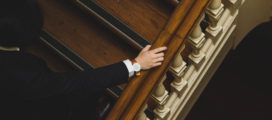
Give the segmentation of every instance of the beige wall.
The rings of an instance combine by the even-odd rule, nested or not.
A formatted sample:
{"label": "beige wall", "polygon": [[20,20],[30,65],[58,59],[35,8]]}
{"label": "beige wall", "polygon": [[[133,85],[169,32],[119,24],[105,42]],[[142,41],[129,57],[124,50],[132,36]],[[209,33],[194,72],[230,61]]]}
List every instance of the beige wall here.
{"label": "beige wall", "polygon": [[238,14],[237,23],[237,30],[234,36],[235,42],[235,46],[243,39],[246,34],[256,26],[261,23],[265,21],[268,21],[272,15],[272,0],[245,0],[245,2],[243,6],[241,6],[239,16]]}

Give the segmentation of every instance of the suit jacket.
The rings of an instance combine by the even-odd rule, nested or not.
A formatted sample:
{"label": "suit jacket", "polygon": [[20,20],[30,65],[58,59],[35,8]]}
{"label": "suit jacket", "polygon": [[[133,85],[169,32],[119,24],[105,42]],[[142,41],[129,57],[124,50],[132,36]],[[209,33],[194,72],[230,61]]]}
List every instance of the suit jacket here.
{"label": "suit jacket", "polygon": [[52,120],[55,119],[62,120],[71,118],[70,114],[71,110],[81,113],[80,110],[76,110],[76,108],[81,109],[83,103],[85,104],[89,102],[92,104],[85,108],[90,110],[94,105],[92,100],[98,98],[93,98],[104,91],[108,87],[127,82],[128,78],[128,71],[124,63],[121,62],[100,68],[90,71],[75,71],[60,73],[54,72],[49,69],[44,61],[39,58],[24,52],[6,52],[0,51],[0,91],[1,95],[0,120],[14,120],[18,118],[22,119],[27,118],[28,120],[35,119],[35,120],[48,119]]}

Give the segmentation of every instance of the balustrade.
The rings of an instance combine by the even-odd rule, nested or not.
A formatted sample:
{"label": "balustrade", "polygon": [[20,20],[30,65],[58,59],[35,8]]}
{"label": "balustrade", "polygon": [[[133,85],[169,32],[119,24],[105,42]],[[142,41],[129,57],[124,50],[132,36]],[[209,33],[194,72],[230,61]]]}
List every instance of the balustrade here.
{"label": "balustrade", "polygon": [[[230,32],[232,33],[235,27],[234,22],[239,6],[243,2],[240,0],[227,0],[223,2],[220,0],[210,0],[210,3],[205,10],[197,10],[196,6],[192,6],[191,11],[197,11],[198,15],[197,17],[191,14],[186,14],[188,18],[193,17],[195,22],[191,23],[186,19],[179,23],[179,25],[176,29],[174,34],[172,34],[169,41],[170,47],[173,47],[175,43],[181,43],[177,40],[187,40],[174,50],[175,54],[171,54],[173,58],[170,63],[167,60],[169,66],[164,66],[166,70],[160,70],[153,72],[161,75],[150,75],[144,79],[155,79],[159,76],[163,76],[155,86],[153,86],[152,99],[155,104],[155,107],[147,108],[146,98],[138,99],[144,102],[136,117],[137,120],[144,120],[151,119],[143,112],[147,109],[153,111],[153,116],[155,120],[171,120],[175,119],[179,116],[184,119],[189,109],[183,109],[192,105],[194,102],[188,103],[189,100],[195,99],[198,97],[193,97],[194,93],[198,93],[203,90],[209,79],[203,81],[203,77],[209,77],[214,73],[209,73],[210,68],[224,45],[228,39]],[[187,32],[189,34],[184,35],[184,30],[180,26],[186,26],[189,22],[192,27]],[[126,111],[122,118],[134,118],[128,114],[136,110],[131,110],[127,112]],[[199,0],[193,3],[203,7],[206,1]],[[139,105],[136,100],[132,100],[133,107],[132,105],[125,110],[136,108],[136,103]],[[173,79],[169,81],[164,71],[167,71],[171,73]],[[204,21],[208,21],[208,25],[205,29],[200,23]],[[168,0],[173,4],[177,4],[181,1],[175,0]],[[144,94],[144,89],[136,93],[136,95]],[[163,30],[162,34],[171,34],[168,32]],[[170,85],[164,85],[164,83],[170,83]],[[141,84],[147,84],[151,82],[146,83],[145,81]],[[188,5],[187,1],[183,1]],[[203,83],[202,86],[197,86]],[[161,44],[166,42],[164,40]],[[152,85],[156,83],[152,82]],[[170,87],[169,89],[165,86]],[[170,20],[171,22],[174,18]],[[225,23],[230,22],[232,23]]]}

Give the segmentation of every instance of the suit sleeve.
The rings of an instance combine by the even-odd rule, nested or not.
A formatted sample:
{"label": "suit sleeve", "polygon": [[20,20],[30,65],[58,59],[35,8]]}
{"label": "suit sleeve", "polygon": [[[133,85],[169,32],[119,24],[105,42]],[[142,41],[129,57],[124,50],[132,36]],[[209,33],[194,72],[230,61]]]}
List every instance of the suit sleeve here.
{"label": "suit sleeve", "polygon": [[124,63],[120,62],[107,66],[88,71],[79,71],[60,73],[54,72],[49,69],[46,67],[47,69],[42,72],[41,73],[38,78],[39,79],[34,79],[30,81],[24,82],[28,84],[26,84],[22,95],[28,99],[32,99],[51,96],[65,94],[86,94],[102,92],[103,91],[107,88],[116,85],[124,83],[128,81],[128,71]]}

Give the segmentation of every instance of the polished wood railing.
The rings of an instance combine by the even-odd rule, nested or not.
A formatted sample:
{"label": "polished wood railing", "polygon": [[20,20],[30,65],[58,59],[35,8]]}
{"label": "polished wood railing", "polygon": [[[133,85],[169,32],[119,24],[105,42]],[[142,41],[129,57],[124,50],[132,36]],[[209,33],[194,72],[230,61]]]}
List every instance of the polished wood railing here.
{"label": "polished wood railing", "polygon": [[152,46],[154,48],[167,45],[168,49],[165,54],[165,58],[164,63],[160,67],[150,71],[144,71],[142,75],[131,80],[120,97],[108,116],[106,120],[116,120],[121,119],[126,120],[130,120],[134,119],[142,107],[144,107],[146,102],[152,91],[159,82],[164,76],[172,61],[175,56],[182,47],[183,43],[189,34],[195,23],[199,17],[204,11],[209,0],[183,0],[181,4],[175,10],[166,26],[162,31],[155,41]]}

